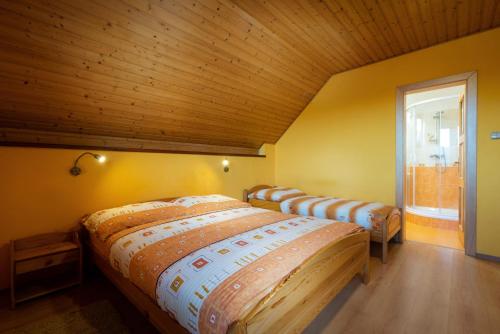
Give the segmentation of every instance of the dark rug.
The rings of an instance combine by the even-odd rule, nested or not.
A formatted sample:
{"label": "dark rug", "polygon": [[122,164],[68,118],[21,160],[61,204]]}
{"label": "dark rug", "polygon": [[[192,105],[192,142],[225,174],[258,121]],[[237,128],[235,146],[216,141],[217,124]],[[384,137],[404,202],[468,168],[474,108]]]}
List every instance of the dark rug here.
{"label": "dark rug", "polygon": [[65,334],[78,334],[101,333],[129,333],[129,331],[122,323],[120,316],[117,311],[109,301],[100,301],[85,306],[76,310],[66,312],[61,314],[48,317],[32,323],[3,332],[2,334],[30,334],[37,333]]}

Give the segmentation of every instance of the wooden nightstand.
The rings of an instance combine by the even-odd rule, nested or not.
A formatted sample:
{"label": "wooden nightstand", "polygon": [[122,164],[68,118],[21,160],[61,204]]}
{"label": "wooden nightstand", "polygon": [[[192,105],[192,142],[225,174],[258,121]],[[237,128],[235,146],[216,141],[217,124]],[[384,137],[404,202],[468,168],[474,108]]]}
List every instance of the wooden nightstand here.
{"label": "wooden nightstand", "polygon": [[82,280],[82,249],[78,232],[68,232],[66,233],[56,233],[46,234],[15,240],[11,240],[10,245],[11,280],[11,305],[14,309],[16,304],[34,298],[62,289],[72,286],[80,284]]}

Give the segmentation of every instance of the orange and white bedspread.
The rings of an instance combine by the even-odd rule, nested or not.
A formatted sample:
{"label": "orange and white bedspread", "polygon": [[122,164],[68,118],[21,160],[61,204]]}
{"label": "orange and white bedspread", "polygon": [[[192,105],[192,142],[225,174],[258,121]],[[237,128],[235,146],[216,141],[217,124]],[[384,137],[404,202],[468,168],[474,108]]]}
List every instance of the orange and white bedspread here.
{"label": "orange and white bedspread", "polygon": [[351,222],[360,225],[369,230],[380,230],[387,221],[390,215],[399,210],[392,206],[388,206],[381,203],[373,202],[366,202],[327,197],[305,196],[301,196],[286,200],[280,203],[281,212],[288,214],[296,214],[304,216],[312,216],[324,219],[331,219],[342,222]]}
{"label": "orange and white bedspread", "polygon": [[[170,217],[126,228],[105,238],[111,265],[157,302],[160,307],[171,315],[184,327],[192,333],[225,333],[231,324],[243,317],[249,306],[263,298],[305,261],[325,246],[347,235],[363,229],[358,225],[341,223],[312,217],[303,217],[252,207],[246,203],[226,198],[218,204],[216,210],[211,200],[221,200],[221,196],[216,195],[203,198],[187,197],[176,203],[171,202],[165,207],[181,206],[186,209],[182,217],[175,219]],[[123,218],[134,217],[128,212]],[[143,217],[148,209],[138,216]]]}
{"label": "orange and white bedspread", "polygon": [[288,188],[277,186],[274,187],[263,189],[250,193],[248,196],[249,199],[257,199],[271,201],[276,202],[280,202],[292,198],[305,195],[305,193],[300,190],[292,188]]}

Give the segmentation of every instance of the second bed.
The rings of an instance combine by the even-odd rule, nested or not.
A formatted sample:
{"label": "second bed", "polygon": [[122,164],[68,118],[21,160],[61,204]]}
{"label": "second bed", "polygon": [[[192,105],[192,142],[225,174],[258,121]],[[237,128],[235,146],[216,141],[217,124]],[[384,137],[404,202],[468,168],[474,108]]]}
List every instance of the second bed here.
{"label": "second bed", "polygon": [[324,219],[330,219],[342,222],[351,222],[359,224],[369,231],[371,241],[381,243],[382,247],[382,251],[381,258],[383,263],[387,263],[388,253],[388,242],[394,238],[401,242],[401,230],[402,224],[401,211],[396,207],[376,202],[368,202],[331,197],[315,196],[310,196],[298,189],[265,185],[259,185],[243,191],[243,200],[250,203],[254,207],[264,208],[290,214],[296,214],[304,216],[312,216]]}

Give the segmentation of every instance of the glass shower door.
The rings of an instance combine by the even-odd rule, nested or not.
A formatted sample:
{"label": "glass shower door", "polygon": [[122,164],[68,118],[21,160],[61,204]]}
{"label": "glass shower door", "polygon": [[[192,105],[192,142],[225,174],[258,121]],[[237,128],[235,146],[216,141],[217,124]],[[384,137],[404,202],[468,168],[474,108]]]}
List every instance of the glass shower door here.
{"label": "glass shower door", "polygon": [[457,221],[458,213],[459,194],[458,183],[458,165],[459,161],[458,154],[458,119],[459,95],[447,93],[440,95],[433,91],[412,93],[408,94],[406,98],[406,199],[407,211],[416,214],[436,218]]}
{"label": "glass shower door", "polygon": [[459,131],[458,127],[459,103],[459,97],[453,97],[454,104],[454,108],[442,111],[436,121],[439,132],[438,143],[438,157],[436,163],[438,166],[438,204],[439,212],[443,215],[454,219],[455,221],[458,217],[459,195]]}

